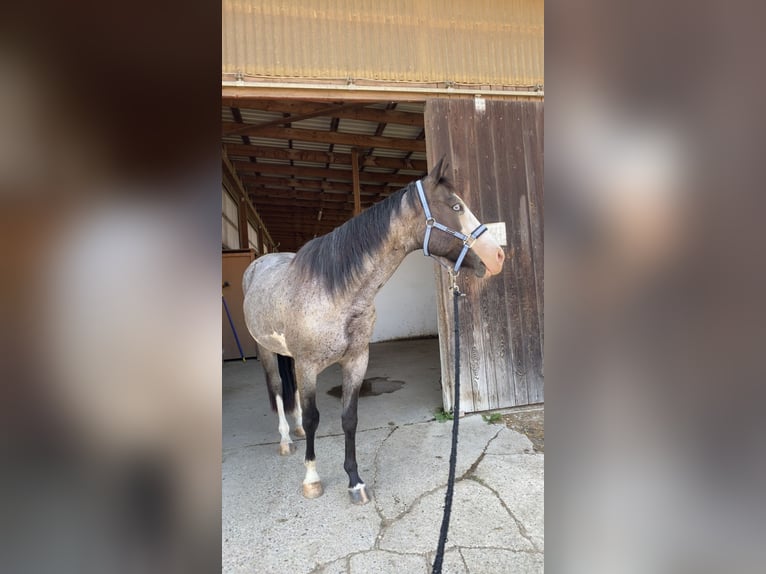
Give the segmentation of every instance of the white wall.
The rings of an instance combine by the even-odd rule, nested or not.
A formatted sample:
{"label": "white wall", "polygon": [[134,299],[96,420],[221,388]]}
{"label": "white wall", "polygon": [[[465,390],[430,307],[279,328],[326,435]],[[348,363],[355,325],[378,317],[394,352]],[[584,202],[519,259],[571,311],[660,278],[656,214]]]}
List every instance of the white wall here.
{"label": "white wall", "polygon": [[438,333],[435,282],[433,260],[424,256],[422,251],[418,250],[408,255],[388,282],[382,287],[375,300],[377,319],[371,342],[431,335],[436,336]]}

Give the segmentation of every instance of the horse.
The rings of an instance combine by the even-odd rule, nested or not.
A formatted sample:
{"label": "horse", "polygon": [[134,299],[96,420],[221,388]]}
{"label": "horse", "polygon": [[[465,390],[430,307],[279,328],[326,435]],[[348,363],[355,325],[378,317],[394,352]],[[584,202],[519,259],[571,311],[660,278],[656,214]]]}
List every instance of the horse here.
{"label": "horse", "polygon": [[285,412],[292,413],[295,419],[295,434],[306,438],[305,459],[306,475],[301,487],[304,498],[315,498],[323,495],[323,487],[316,468],[315,435],[320,418],[316,403],[316,376],[329,366],[338,362],[342,370],[342,426],[345,438],[345,470],[349,478],[349,493],[352,504],[366,504],[371,496],[358,471],[355,446],[358,396],[368,364],[369,343],[376,318],[373,298],[395,271],[406,255],[420,248],[455,274],[463,267],[471,268],[476,276],[495,275],[501,271],[505,256],[503,251],[458,195],[446,173],[447,165],[443,157],[425,178],[412,182],[325,235],[312,239],[295,253],[279,252],[263,255],[252,262],[243,274],[244,311],[247,328],[256,342],[258,354],[265,372],[270,402],[279,417],[280,455],[294,453]]}

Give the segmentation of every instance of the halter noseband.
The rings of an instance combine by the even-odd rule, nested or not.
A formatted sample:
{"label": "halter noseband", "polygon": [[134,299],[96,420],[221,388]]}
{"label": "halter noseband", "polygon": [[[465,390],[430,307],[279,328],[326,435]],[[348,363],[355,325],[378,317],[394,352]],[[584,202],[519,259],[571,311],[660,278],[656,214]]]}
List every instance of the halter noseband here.
{"label": "halter noseband", "polygon": [[[416,184],[420,201],[423,208],[426,219],[426,230],[424,239],[423,250],[425,256],[432,256],[428,248],[431,231],[434,227],[455,237],[463,242],[463,247],[455,263],[454,268],[450,271],[456,275],[459,271],[463,261],[469,249],[471,249],[476,239],[487,230],[486,225],[481,224],[472,231],[468,236],[458,231],[452,229],[436,221],[431,214],[422,185],[421,180],[417,180]],[[437,261],[449,270],[449,268],[437,259]]]}

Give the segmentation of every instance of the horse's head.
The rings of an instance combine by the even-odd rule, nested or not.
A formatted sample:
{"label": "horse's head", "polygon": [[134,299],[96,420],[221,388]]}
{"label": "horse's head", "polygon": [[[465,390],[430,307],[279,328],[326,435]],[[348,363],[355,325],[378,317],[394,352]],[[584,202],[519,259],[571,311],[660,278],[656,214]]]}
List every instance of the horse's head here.
{"label": "horse's head", "polygon": [[[445,259],[454,265],[458,261],[466,243],[471,246],[464,255],[461,266],[472,268],[476,276],[481,277],[488,271],[490,275],[498,274],[502,268],[505,257],[504,252],[490,234],[482,232],[481,224],[455,191],[445,174],[447,167],[443,157],[421,183],[427,206],[424,210],[424,224],[419,233],[419,239],[429,254],[437,258]],[[428,223],[433,224],[425,244]],[[460,232],[466,241],[450,232]],[[430,210],[430,220],[425,213]],[[444,230],[441,226],[449,229]]]}

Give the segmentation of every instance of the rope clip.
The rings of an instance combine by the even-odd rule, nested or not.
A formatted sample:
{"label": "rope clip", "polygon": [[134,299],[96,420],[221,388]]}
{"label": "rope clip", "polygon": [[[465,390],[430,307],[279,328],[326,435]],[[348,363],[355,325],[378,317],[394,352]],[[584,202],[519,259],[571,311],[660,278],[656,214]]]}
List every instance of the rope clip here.
{"label": "rope clip", "polygon": [[460,272],[455,272],[449,268],[448,271],[450,278],[450,287],[454,294],[461,296],[466,296],[466,294],[460,291],[459,286],[457,282],[457,278]]}

